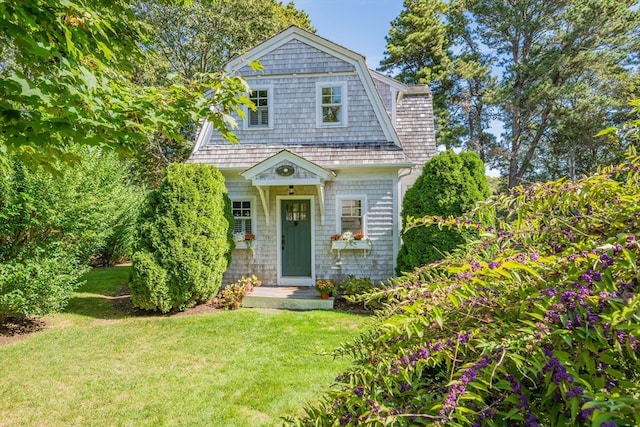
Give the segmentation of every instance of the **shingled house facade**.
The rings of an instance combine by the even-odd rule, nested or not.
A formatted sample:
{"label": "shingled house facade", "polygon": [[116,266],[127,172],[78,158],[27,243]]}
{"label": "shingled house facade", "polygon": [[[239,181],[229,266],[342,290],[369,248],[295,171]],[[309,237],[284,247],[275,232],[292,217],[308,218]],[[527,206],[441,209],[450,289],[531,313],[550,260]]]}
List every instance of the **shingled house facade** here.
{"label": "shingled house facade", "polygon": [[[236,221],[236,247],[224,280],[228,284],[243,275],[255,274],[264,284],[282,286],[313,286],[316,279],[344,280],[347,276],[368,277],[377,282],[392,277],[401,238],[400,214],[403,194],[420,174],[424,164],[436,151],[431,96],[427,86],[407,86],[367,68],[364,57],[330,41],[296,27],[291,27],[230,62],[227,69],[237,71],[251,86],[250,97],[257,107],[255,111],[247,110],[245,119],[237,118],[241,124],[236,133],[240,142],[234,145],[224,141],[208,122],[204,124],[188,161],[215,165],[224,174]],[[246,64],[257,59],[263,65],[263,71],[255,71]],[[364,234],[363,240],[349,239],[349,235]],[[345,235],[346,240],[334,240],[338,235]]]}

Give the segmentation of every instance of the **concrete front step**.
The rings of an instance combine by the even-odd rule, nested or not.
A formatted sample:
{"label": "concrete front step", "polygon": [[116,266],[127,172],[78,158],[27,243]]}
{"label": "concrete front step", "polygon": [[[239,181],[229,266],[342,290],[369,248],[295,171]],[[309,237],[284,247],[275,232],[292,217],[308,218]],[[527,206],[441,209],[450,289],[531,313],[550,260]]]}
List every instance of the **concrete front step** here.
{"label": "concrete front step", "polygon": [[304,310],[324,309],[327,310],[333,309],[334,298],[322,299],[314,287],[273,287],[261,286],[255,288],[251,293],[244,297],[242,306],[249,308],[272,308],[281,309]]}

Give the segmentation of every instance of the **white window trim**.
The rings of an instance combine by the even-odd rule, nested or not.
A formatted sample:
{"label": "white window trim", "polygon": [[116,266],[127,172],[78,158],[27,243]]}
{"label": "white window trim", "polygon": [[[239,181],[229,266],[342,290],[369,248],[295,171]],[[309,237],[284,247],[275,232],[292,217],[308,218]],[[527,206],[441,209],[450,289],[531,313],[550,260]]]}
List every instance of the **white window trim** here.
{"label": "white window trim", "polygon": [[[316,82],[316,126],[320,128],[348,127],[348,102],[347,81],[329,81],[327,82]],[[322,89],[327,87],[341,87],[342,103],[342,121],[338,123],[324,123],[322,120]]]}
{"label": "white window trim", "polygon": [[335,226],[336,234],[342,234],[341,224],[342,214],[342,204],[343,200],[361,200],[362,230],[366,238],[368,238],[367,221],[367,199],[366,195],[358,194],[357,195],[351,194],[347,194],[343,195],[336,195],[336,221]]}
{"label": "white window trim", "polygon": [[[250,126],[249,115],[251,110],[248,106],[244,105],[244,111],[245,117],[243,121],[243,130],[256,131],[273,130],[273,99],[274,93],[272,85],[263,85],[261,86],[252,86],[250,91],[267,90],[268,112],[268,116],[269,126]],[[245,96],[250,97],[250,92],[247,92]]]}
{"label": "white window trim", "polygon": [[[256,236],[256,240],[260,239],[258,232],[256,213],[257,211],[256,196],[248,196],[246,197],[236,197],[230,198],[232,205],[234,201],[235,202],[249,201],[251,204],[251,217],[248,217],[251,219],[252,233]],[[248,247],[245,242],[236,242],[235,245],[235,249],[247,249]],[[232,206],[232,212],[233,210],[233,204]]]}

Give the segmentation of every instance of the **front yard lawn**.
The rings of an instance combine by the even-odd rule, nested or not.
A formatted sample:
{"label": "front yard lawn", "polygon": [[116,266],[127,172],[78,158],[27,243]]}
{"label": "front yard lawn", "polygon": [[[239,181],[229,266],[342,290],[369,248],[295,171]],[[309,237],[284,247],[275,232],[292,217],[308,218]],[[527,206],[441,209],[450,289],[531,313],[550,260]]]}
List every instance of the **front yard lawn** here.
{"label": "front yard lawn", "polygon": [[282,424],[281,416],[301,414],[303,405],[330,387],[336,375],[346,368],[350,361],[320,354],[335,349],[340,343],[353,338],[368,325],[368,317],[332,311],[300,312],[248,309],[191,315],[137,317],[117,312],[110,299],[126,280],[129,268],[93,270],[87,277],[87,284],[81,288],[64,313],[45,318],[47,329],[0,347],[0,425],[5,426],[107,426],[273,426]]}

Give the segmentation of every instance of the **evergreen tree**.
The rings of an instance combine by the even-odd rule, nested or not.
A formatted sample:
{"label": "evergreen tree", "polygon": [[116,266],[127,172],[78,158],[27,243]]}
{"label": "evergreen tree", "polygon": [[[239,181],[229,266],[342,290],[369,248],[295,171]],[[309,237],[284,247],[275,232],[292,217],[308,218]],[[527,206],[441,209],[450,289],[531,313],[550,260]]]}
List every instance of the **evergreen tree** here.
{"label": "evergreen tree", "polygon": [[[640,19],[636,0],[524,0],[515,2],[503,0],[404,0],[405,8],[392,24],[382,69],[396,72],[402,81],[430,84],[434,90],[434,109],[439,140],[448,147],[464,143],[468,149],[478,152],[484,162],[501,170],[508,178],[510,188],[525,180],[536,180],[593,173],[596,167],[614,162],[623,156],[629,141],[593,137],[599,130],[620,124],[628,110],[627,101],[638,96],[637,72]],[[492,121],[502,122],[505,132],[501,135],[489,135]]]}
{"label": "evergreen tree", "polygon": [[150,310],[159,310],[164,313],[174,310],[181,310],[212,298],[220,288],[223,275],[230,260],[233,243],[232,233],[234,222],[230,203],[222,174],[212,166],[200,164],[187,164],[173,163],[167,170],[167,174],[158,188],[150,193],[138,226],[136,250],[133,256],[133,273],[130,285],[133,304],[137,307]]}

